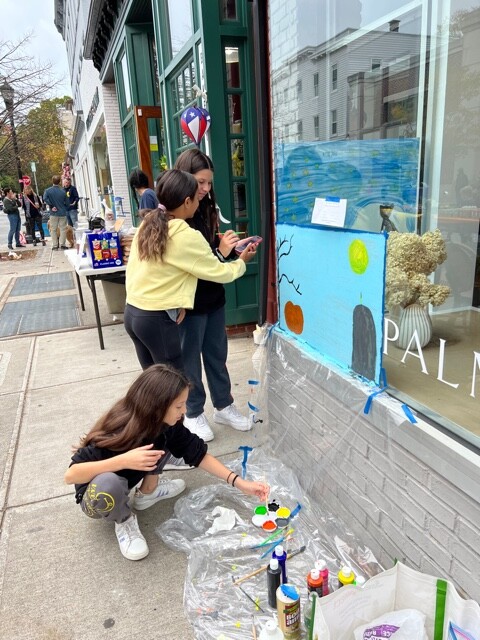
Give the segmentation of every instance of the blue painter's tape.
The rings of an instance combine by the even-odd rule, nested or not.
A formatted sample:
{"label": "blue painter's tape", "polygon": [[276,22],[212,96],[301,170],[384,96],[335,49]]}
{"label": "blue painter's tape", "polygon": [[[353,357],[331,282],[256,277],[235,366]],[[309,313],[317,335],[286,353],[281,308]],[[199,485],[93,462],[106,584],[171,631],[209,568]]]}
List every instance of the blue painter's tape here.
{"label": "blue painter's tape", "polygon": [[248,380],[248,384],[251,385],[258,385],[260,381],[256,380],[250,379],[252,380]]}
{"label": "blue painter's tape", "polygon": [[388,387],[389,386],[386,386],[370,394],[365,405],[364,410],[364,414],[368,414],[370,410],[374,397],[384,392]]}
{"label": "blue painter's tape", "polygon": [[402,408],[406,416],[412,424],[418,423],[415,417],[409,407],[405,404],[404,405],[403,403]]}
{"label": "blue painter's tape", "polygon": [[290,516],[290,520],[296,516],[299,512],[301,510],[302,506],[300,503],[297,503],[297,506],[291,512]]}
{"label": "blue painter's tape", "polygon": [[340,197],[327,196],[325,199],[325,201],[330,202],[340,202]]}
{"label": "blue painter's tape", "polygon": [[247,402],[248,406],[251,410],[255,412],[259,412],[260,410],[260,409],[256,407],[256,406],[249,402]]}
{"label": "blue painter's tape", "polygon": [[387,380],[386,369],[383,367],[381,367],[380,372],[380,380],[381,386],[386,387],[388,386]]}
{"label": "blue painter's tape", "polygon": [[246,475],[246,470],[248,457],[249,453],[254,450],[251,447],[247,446],[241,446],[238,448],[241,452],[243,450],[242,472],[242,479],[245,479]]}

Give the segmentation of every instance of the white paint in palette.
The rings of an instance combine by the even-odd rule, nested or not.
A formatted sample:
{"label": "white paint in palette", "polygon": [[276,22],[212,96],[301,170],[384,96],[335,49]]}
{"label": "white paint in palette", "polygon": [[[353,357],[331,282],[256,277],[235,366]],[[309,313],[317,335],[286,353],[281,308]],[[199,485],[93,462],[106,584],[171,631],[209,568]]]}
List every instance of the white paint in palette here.
{"label": "white paint in palette", "polygon": [[0,386],[2,386],[4,382],[6,375],[6,374],[11,357],[11,352],[0,352]]}

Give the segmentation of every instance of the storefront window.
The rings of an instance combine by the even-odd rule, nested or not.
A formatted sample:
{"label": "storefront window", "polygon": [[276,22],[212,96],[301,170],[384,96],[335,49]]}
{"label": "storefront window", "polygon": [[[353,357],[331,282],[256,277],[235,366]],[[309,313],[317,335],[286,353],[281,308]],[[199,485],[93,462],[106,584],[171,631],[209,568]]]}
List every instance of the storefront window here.
{"label": "storefront window", "polygon": [[128,65],[127,56],[125,52],[121,59],[121,72],[123,84],[124,98],[124,105],[125,113],[129,112],[132,106],[132,102],[130,86],[130,82],[128,70]]}
{"label": "storefront window", "polygon": [[183,148],[190,144],[190,140],[183,131],[180,119],[184,109],[191,105],[195,102],[195,95],[192,87],[197,83],[197,76],[193,59],[190,59],[177,73],[176,75],[169,80],[170,93],[172,102],[172,110],[175,129],[175,142],[177,154],[181,152]]}
{"label": "storefront window", "polygon": [[221,4],[222,19],[230,21],[238,21],[237,6],[237,0],[220,0]]}
{"label": "storefront window", "polygon": [[171,56],[174,57],[192,36],[194,31],[193,26],[193,21],[191,0],[168,0],[168,18],[170,37]]}
{"label": "storefront window", "polygon": [[[422,298],[434,333],[423,348],[414,342],[408,353],[392,339],[386,342],[384,360],[389,386],[397,390],[408,403],[466,439],[477,441],[480,431],[477,420],[480,391],[480,358],[478,344],[480,333],[480,262],[479,257],[480,175],[480,2],[463,0],[428,2],[333,0],[306,3],[301,0],[271,0],[269,13],[273,136],[278,220],[299,224],[311,222],[312,196],[347,199],[345,227],[376,232],[393,230],[421,235],[438,228],[446,244],[447,259],[423,282],[450,288],[449,296],[437,306],[434,296]],[[402,308],[387,309],[387,326],[392,337],[403,313]],[[298,133],[298,122],[302,122],[301,137]]]}

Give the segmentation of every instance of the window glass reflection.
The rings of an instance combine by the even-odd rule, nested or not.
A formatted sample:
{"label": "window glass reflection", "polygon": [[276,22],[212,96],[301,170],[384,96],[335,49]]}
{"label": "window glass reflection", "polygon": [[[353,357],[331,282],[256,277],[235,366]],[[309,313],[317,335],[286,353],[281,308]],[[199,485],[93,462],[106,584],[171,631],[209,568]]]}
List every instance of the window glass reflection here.
{"label": "window glass reflection", "polygon": [[222,10],[222,16],[224,20],[231,20],[235,21],[238,20],[237,9],[237,0],[221,0]]}
{"label": "window glass reflection", "polygon": [[191,0],[168,0],[168,18],[170,33],[170,41],[172,57],[176,55],[193,34],[193,21]]}
{"label": "window glass reflection", "polygon": [[241,100],[241,96],[237,94],[230,94],[228,97],[228,110],[230,126],[230,131],[235,134],[241,133],[243,132],[242,123]]}
{"label": "window glass reflection", "polygon": [[231,149],[232,171],[232,175],[235,177],[241,177],[245,176],[244,148],[244,139],[235,139],[231,141]]}
{"label": "window glass reflection", "polygon": [[232,88],[240,88],[240,81],[239,58],[239,52],[238,47],[225,47],[226,78],[227,83],[227,87]]}
{"label": "window glass reflection", "polygon": [[243,183],[234,183],[233,187],[234,203],[234,214],[236,218],[248,217],[247,207],[246,202],[246,185]]}

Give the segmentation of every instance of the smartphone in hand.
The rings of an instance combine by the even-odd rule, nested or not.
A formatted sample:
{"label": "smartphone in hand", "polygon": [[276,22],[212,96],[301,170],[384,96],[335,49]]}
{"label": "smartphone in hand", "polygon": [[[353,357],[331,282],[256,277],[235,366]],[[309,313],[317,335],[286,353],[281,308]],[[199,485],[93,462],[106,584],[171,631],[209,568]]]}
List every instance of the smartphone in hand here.
{"label": "smartphone in hand", "polygon": [[249,245],[253,243],[259,243],[262,241],[262,237],[258,236],[251,236],[247,238],[246,238],[237,244],[235,248],[236,253],[241,254],[247,247]]}

